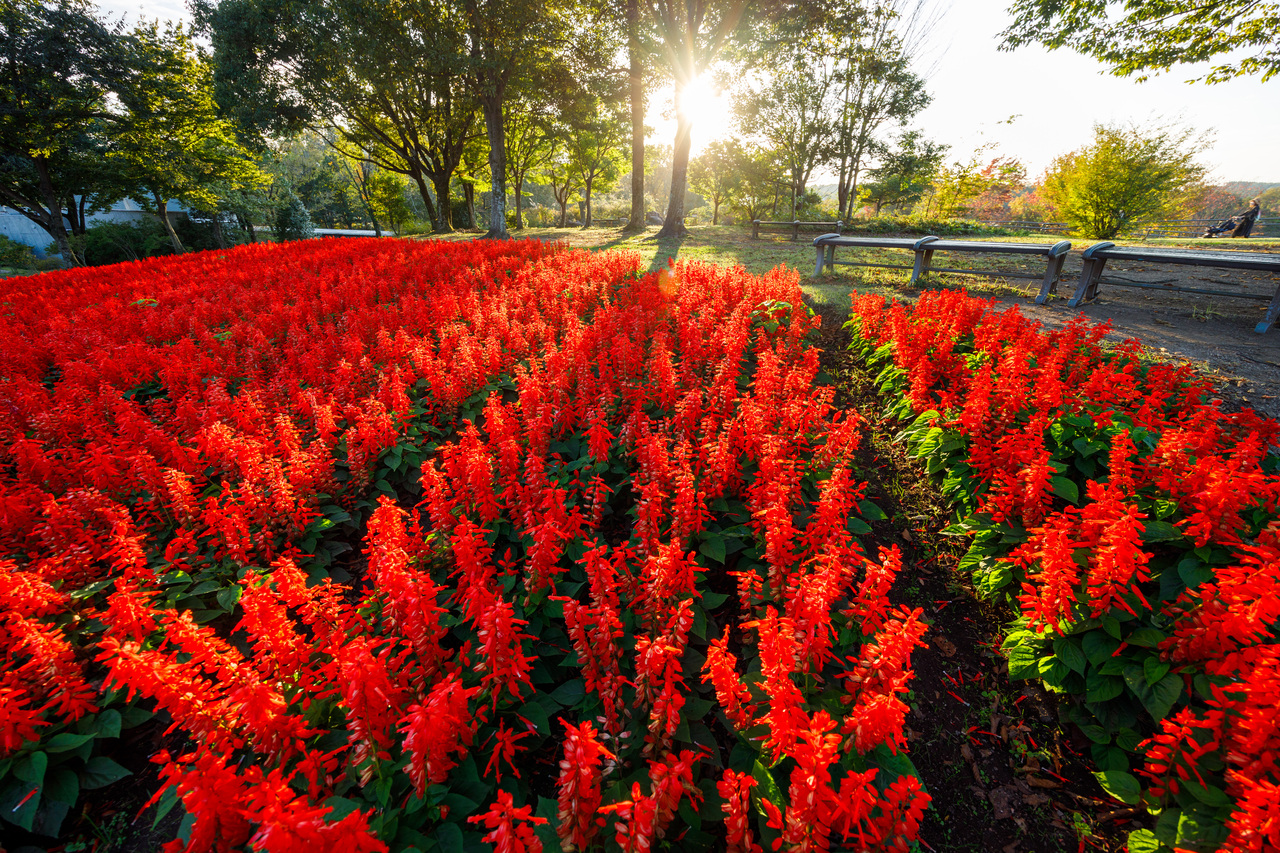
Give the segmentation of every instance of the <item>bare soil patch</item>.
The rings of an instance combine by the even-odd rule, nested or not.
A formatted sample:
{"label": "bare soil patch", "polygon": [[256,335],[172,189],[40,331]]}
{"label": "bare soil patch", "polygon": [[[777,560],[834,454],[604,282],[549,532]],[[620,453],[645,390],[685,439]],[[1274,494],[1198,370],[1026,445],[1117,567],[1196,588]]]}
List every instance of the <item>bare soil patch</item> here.
{"label": "bare soil patch", "polygon": [[[1133,337],[1146,345],[1154,357],[1173,362],[1191,362],[1215,383],[1220,397],[1228,408],[1250,407],[1272,418],[1280,418],[1280,325],[1261,335],[1253,331],[1265,312],[1267,301],[1177,292],[1174,287],[1188,287],[1271,296],[1280,282],[1280,277],[1270,274],[1168,265],[1143,264],[1119,265],[1113,269],[1109,263],[1106,276],[1159,285],[1168,290],[1151,290],[1102,285],[1098,299],[1076,310],[1065,304],[1075,286],[1075,274],[1060,284],[1058,297],[1041,307],[1029,296],[1000,296],[1001,303],[1017,304],[1024,314],[1051,327],[1061,327],[1079,314],[1095,322],[1110,322],[1112,331],[1108,338],[1117,341]],[[1068,268],[1078,271],[1080,260],[1068,261]]]}

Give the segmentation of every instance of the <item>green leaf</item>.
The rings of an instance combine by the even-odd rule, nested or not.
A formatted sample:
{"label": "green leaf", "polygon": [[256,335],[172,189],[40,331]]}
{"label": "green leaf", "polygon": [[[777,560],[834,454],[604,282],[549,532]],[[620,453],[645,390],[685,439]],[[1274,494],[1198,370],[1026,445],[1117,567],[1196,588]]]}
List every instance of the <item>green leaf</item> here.
{"label": "green leaf", "polygon": [[702,595],[701,601],[704,609],[710,612],[715,610],[727,601],[730,597],[728,593],[721,593],[707,592]]}
{"label": "green leaf", "polygon": [[1076,673],[1084,674],[1089,661],[1078,644],[1067,638],[1059,638],[1054,641],[1054,652],[1064,664]]}
{"label": "green leaf", "polygon": [[1163,810],[1156,822],[1154,832],[1158,840],[1170,847],[1176,844],[1181,816],[1181,810],[1175,806]]}
{"label": "green leaf", "polygon": [[1104,444],[1081,437],[1077,437],[1072,442],[1072,446],[1080,456],[1087,458],[1106,448]]}
{"label": "green leaf", "polygon": [[49,774],[44,791],[45,797],[72,806],[77,802],[80,787],[78,778],[76,773],[64,767],[57,767]]}
{"label": "green leaf", "polygon": [[1110,736],[1104,727],[1094,724],[1087,724],[1080,726],[1081,731],[1093,742],[1099,744],[1106,744],[1110,743]]}
{"label": "green leaf", "polygon": [[1141,787],[1136,777],[1125,771],[1112,770],[1094,773],[1104,791],[1114,798],[1128,805],[1135,805],[1139,802],[1141,794]]}
{"label": "green leaf", "polygon": [[28,781],[16,782],[0,791],[0,814],[4,815],[4,820],[28,831],[32,830],[34,821],[41,802],[42,792],[39,784]]}
{"label": "green leaf", "polygon": [[109,709],[98,714],[94,727],[97,737],[108,738],[119,738],[122,729],[123,719],[121,713],[114,709]]}
{"label": "green leaf", "polygon": [[219,605],[224,611],[231,612],[240,598],[243,591],[242,587],[238,585],[234,585],[225,588],[218,592],[215,597]]}
{"label": "green leaf", "polygon": [[95,733],[77,734],[66,732],[60,732],[48,740],[43,746],[44,750],[49,753],[58,753],[70,751],[91,740],[95,737]]}
{"label": "green leaf", "polygon": [[1013,572],[1009,564],[1003,561],[992,561],[992,565],[984,571],[980,569],[974,572],[975,585],[980,595],[988,599],[993,598],[998,591],[1013,582]]}
{"label": "green leaf", "polygon": [[860,513],[863,518],[869,521],[880,521],[887,520],[887,516],[879,506],[870,500],[863,500],[858,503]]}
{"label": "green leaf", "polygon": [[1102,626],[1105,632],[1116,640],[1121,640],[1121,630],[1119,621],[1116,617],[1109,615],[1102,616]]}
{"label": "green leaf", "polygon": [[1183,538],[1182,532],[1175,526],[1169,522],[1150,518],[1146,523],[1140,538],[1144,543],[1175,541]]}
{"label": "green leaf", "polygon": [[96,756],[89,761],[81,775],[81,788],[91,790],[104,787],[131,775],[130,771],[113,760],[104,756]]}
{"label": "green leaf", "polygon": [[717,535],[709,535],[699,544],[699,552],[714,562],[723,565],[726,557],[726,550],[724,537]]}
{"label": "green leaf", "polygon": [[1079,499],[1079,491],[1077,485],[1070,479],[1063,477],[1053,477],[1051,481],[1053,494],[1063,499],[1072,504],[1077,504]]}
{"label": "green leaf", "polygon": [[1230,805],[1231,802],[1223,790],[1214,786],[1205,787],[1199,784],[1192,778],[1181,782],[1182,787],[1192,795],[1198,801],[1213,808],[1220,808]]}
{"label": "green leaf", "polygon": [[1177,568],[1178,574],[1188,589],[1194,589],[1201,584],[1211,581],[1215,577],[1211,567],[1206,565],[1204,561],[1196,556],[1188,556],[1179,562]]}
{"label": "green leaf", "polygon": [[1083,635],[1082,644],[1083,650],[1090,663],[1096,666],[1101,666],[1119,647],[1119,641],[1098,630],[1092,630]]}
{"label": "green leaf", "polygon": [[1144,673],[1144,677],[1148,685],[1153,685],[1161,680],[1168,672],[1171,665],[1154,657],[1146,658],[1143,665]]}
{"label": "green leaf", "polygon": [[455,823],[443,823],[427,836],[438,845],[438,849],[442,851],[462,851],[464,847],[464,840],[462,831]]}
{"label": "green leaf", "polygon": [[1166,635],[1157,629],[1149,627],[1143,627],[1136,630],[1125,639],[1130,645],[1148,648],[1154,647],[1166,639]]}
{"label": "green leaf", "polygon": [[[752,769],[752,776],[760,787],[759,790],[760,796],[769,800],[780,808],[786,801],[774,778],[767,767],[758,758],[754,763]],[[759,813],[763,816],[767,817],[757,797],[753,797]]]}
{"label": "green leaf", "polygon": [[1149,683],[1146,677],[1146,664],[1141,669],[1135,665],[1127,668],[1124,676],[1127,684],[1156,722],[1166,718],[1183,691],[1183,682],[1181,677],[1172,673],[1168,673],[1154,683]]}
{"label": "green leaf", "polygon": [[573,679],[557,687],[550,695],[555,702],[563,706],[574,706],[585,696],[585,685],[583,679]]}
{"label": "green leaf", "polygon": [[[31,831],[36,834],[52,837],[57,837],[60,833],[63,822],[69,813],[71,806],[64,802],[46,799],[42,800],[32,822]],[[21,848],[14,853],[21,853]]]}
{"label": "green leaf", "polygon": [[1114,676],[1105,676],[1095,672],[1090,672],[1086,679],[1086,694],[1085,701],[1091,703],[1105,702],[1118,696],[1124,692],[1125,680]]}
{"label": "green leaf", "polygon": [[1022,680],[1039,677],[1038,655],[1032,647],[1024,645],[1015,647],[1009,651],[1009,677],[1013,680]]}
{"label": "green leaf", "polygon": [[1161,845],[1154,833],[1146,829],[1139,829],[1131,832],[1128,837],[1128,853],[1159,853]]}
{"label": "green leaf", "polygon": [[337,823],[352,813],[360,809],[361,803],[355,800],[337,796],[325,799],[324,804],[332,809],[323,816],[326,823]]}
{"label": "green leaf", "polygon": [[36,751],[17,761],[14,766],[13,773],[18,779],[36,786],[43,783],[48,764],[48,757],[46,753],[41,751]]}
{"label": "green leaf", "polygon": [[539,737],[545,737],[552,733],[549,715],[543,705],[536,701],[530,701],[520,707],[516,713],[534,726]]}
{"label": "green leaf", "polygon": [[1144,705],[1157,722],[1167,717],[1183,691],[1183,681],[1180,676],[1171,673],[1166,675],[1159,681],[1150,687],[1152,696],[1151,701],[1144,701]]}

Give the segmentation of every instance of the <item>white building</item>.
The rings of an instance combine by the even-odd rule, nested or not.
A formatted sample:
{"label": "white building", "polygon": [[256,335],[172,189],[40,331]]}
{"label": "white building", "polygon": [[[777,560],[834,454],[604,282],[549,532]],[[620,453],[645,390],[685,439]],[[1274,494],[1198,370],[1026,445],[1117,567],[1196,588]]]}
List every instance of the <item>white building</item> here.
{"label": "white building", "polygon": [[[8,207],[0,206],[0,234],[12,240],[32,247],[37,257],[44,257],[47,249],[53,241],[46,231],[16,210]],[[130,222],[139,221],[151,216],[133,199],[125,199],[115,203],[109,210],[87,215],[87,221],[90,225],[101,222]],[[170,216],[186,212],[186,208],[177,202],[170,199],[167,210]],[[64,215],[64,224],[70,232],[70,225]]]}

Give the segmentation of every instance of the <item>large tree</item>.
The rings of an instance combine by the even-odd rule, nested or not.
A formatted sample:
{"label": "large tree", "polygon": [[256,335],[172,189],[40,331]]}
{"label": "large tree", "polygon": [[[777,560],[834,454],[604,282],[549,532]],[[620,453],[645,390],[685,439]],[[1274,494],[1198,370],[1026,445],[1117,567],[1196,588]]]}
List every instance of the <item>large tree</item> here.
{"label": "large tree", "polygon": [[726,46],[742,21],[747,0],[644,0],[644,5],[657,34],[662,56],[674,82],[674,102],[677,127],[672,149],[672,173],[670,193],[664,223],[657,235],[658,239],[684,236],[687,232],[684,222],[688,167],[691,150],[691,133],[693,118],[685,103],[684,93],[708,68]]}
{"label": "large tree", "polygon": [[[451,231],[449,187],[464,148],[476,133],[478,107],[469,78],[470,65],[466,20],[458,3],[447,0],[415,0],[392,4],[377,0],[193,0],[196,17],[214,46],[217,86],[246,98],[246,120],[272,107],[326,131],[346,156],[365,157],[379,167],[408,177],[417,189],[436,232]],[[270,131],[270,123],[261,120],[260,127]]]}
{"label": "large tree", "polygon": [[796,197],[803,197],[810,177],[815,169],[829,159],[836,141],[837,113],[833,97],[836,80],[833,65],[804,51],[792,52],[787,63],[766,82],[744,92],[737,101],[736,110],[744,130],[759,137],[769,147],[778,152]]}
{"label": "large tree", "polygon": [[0,4],[0,163],[0,199],[49,233],[67,263],[78,263],[63,220],[63,208],[74,195],[83,199],[92,192],[92,172],[84,167],[102,143],[103,134],[119,116],[111,109],[110,97],[124,82],[128,73],[126,38],[120,27],[104,24],[85,0],[8,0]]}
{"label": "large tree", "polygon": [[629,99],[631,126],[631,172],[630,179],[631,201],[629,219],[624,230],[631,232],[639,232],[645,229],[644,159],[645,149],[645,130],[644,119],[646,106],[644,72],[644,53],[641,40],[642,17],[640,7],[640,0],[625,0],[627,33]]}
{"label": "large tree", "polygon": [[883,208],[915,204],[929,188],[941,166],[948,146],[925,139],[919,130],[910,130],[903,133],[892,148],[886,147],[880,152],[878,165],[868,171],[870,182],[864,185],[862,200],[874,206],[874,215],[879,216]]}
{"label": "large tree", "polygon": [[573,167],[577,173],[585,204],[583,222],[583,227],[592,227],[592,195],[594,191],[609,192],[620,176],[625,162],[623,144],[627,137],[627,127],[621,116],[605,107],[593,118],[575,127],[569,137],[568,144]]}
{"label": "large tree", "polygon": [[691,161],[689,169],[689,181],[692,188],[707,199],[713,206],[713,225],[717,225],[721,205],[728,201],[743,181],[742,164],[746,157],[741,142],[735,139],[724,139],[711,142],[703,152]]}
{"label": "large tree", "polygon": [[211,70],[198,53],[190,35],[179,25],[148,25],[138,27],[130,41],[130,81],[116,91],[124,111],[107,160],[119,164],[121,173],[140,190],[133,195],[156,216],[165,229],[176,254],[185,251],[168,214],[169,201],[176,200],[195,209],[215,211],[221,206],[217,189],[248,187],[263,180],[249,153],[238,144],[233,124],[220,116],[213,95]]}
{"label": "large tree", "polygon": [[1112,73],[1120,76],[1139,75],[1139,79],[1184,64],[1220,61],[1197,79],[1213,83],[1245,75],[1260,75],[1264,81],[1280,72],[1280,4],[1255,0],[1016,0],[1010,8],[1014,20],[1003,34],[1002,49],[1009,50],[1035,42],[1051,49],[1065,47],[1107,63]]}
{"label": "large tree", "polygon": [[857,205],[859,179],[872,153],[881,143],[880,134],[888,124],[902,126],[931,101],[922,78],[911,68],[929,23],[922,18],[921,5],[913,0],[893,0],[871,5],[859,0],[841,2],[827,24],[830,35],[830,58],[837,65],[840,113],[835,164],[837,175],[837,206],[842,219],[850,220]]}
{"label": "large tree", "polygon": [[1143,219],[1175,212],[1186,191],[1192,189],[1206,172],[1195,160],[1199,150],[1194,142],[1195,136],[1190,129],[1126,127],[1094,125],[1094,141],[1082,149],[1060,156],[1050,166],[1043,180],[1043,195],[1060,210],[1064,220],[1088,238],[1110,239],[1124,232]]}
{"label": "large tree", "polygon": [[524,74],[531,74],[539,65],[552,61],[563,52],[575,34],[574,12],[578,10],[576,0],[461,0],[466,29],[473,91],[480,104],[488,139],[491,182],[488,239],[509,237],[506,222],[506,154],[504,104],[514,81]]}
{"label": "large tree", "polygon": [[506,165],[510,184],[514,192],[515,210],[515,227],[522,230],[525,226],[523,219],[523,196],[526,182],[546,165],[556,150],[556,139],[552,117],[545,111],[545,103],[527,97],[508,99],[504,107],[504,136],[507,147]]}

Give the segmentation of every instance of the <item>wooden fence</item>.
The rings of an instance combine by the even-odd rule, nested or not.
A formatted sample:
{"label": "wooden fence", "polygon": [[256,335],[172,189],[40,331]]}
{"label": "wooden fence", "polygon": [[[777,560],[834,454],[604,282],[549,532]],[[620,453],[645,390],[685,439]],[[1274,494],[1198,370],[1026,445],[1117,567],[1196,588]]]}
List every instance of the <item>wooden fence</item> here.
{"label": "wooden fence", "polygon": [[[1207,228],[1217,225],[1227,217],[1217,219],[1176,219],[1154,220],[1139,223],[1124,233],[1125,237],[1146,239],[1153,237],[1201,237]],[[1066,223],[1038,222],[1015,220],[992,220],[984,223],[1005,228],[1051,234],[1069,234],[1072,227]],[[1250,237],[1280,237],[1280,217],[1260,217],[1255,223]]]}

